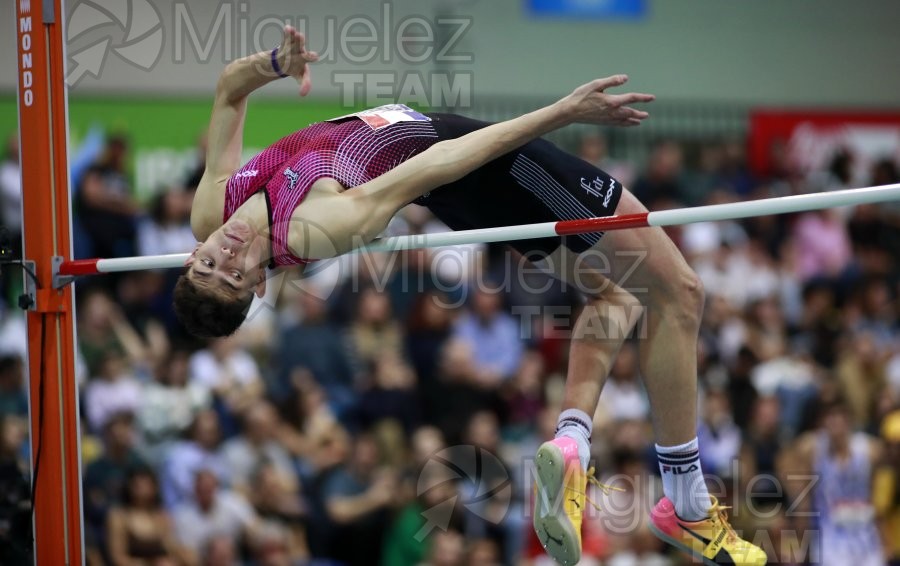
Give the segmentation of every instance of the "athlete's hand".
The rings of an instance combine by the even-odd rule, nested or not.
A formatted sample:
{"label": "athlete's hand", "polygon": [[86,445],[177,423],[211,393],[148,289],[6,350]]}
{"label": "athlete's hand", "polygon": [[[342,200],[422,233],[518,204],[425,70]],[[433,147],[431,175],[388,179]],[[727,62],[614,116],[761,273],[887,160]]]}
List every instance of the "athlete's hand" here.
{"label": "athlete's hand", "polygon": [[568,118],[571,122],[618,126],[636,126],[649,116],[647,112],[631,108],[629,104],[652,102],[655,97],[649,94],[634,93],[616,94],[605,93],[607,89],[623,85],[629,78],[625,75],[616,75],[608,78],[597,79],[579,87],[561,101]]}
{"label": "athlete's hand", "polygon": [[284,39],[278,50],[277,57],[279,65],[283,73],[295,78],[300,86],[300,96],[306,96],[311,88],[311,80],[309,64],[318,60],[318,53],[305,50],[305,36],[290,25],[285,25],[284,30]]}

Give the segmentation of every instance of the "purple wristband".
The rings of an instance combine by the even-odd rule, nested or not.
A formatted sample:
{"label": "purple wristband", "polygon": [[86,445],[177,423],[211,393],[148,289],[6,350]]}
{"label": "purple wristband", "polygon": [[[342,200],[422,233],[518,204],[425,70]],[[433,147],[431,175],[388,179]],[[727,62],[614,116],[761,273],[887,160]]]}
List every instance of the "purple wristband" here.
{"label": "purple wristband", "polygon": [[287,74],[283,73],[277,60],[277,56],[278,46],[272,50],[271,55],[271,61],[273,69],[279,76],[283,78],[288,76]]}

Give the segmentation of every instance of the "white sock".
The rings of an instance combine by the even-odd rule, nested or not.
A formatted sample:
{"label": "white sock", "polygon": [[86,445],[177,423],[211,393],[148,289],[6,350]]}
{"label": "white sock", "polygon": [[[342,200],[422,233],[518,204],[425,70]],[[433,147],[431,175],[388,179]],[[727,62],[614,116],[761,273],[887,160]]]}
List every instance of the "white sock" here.
{"label": "white sock", "polygon": [[699,457],[698,441],[696,437],[689,442],[681,445],[665,447],[656,445],[665,496],[673,502],[678,518],[687,521],[698,521],[706,518],[711,504],[710,498],[701,468]]}
{"label": "white sock", "polygon": [[592,421],[591,417],[581,410],[575,409],[566,409],[559,415],[555,437],[556,439],[564,436],[572,439],[576,441],[578,448],[579,459],[584,470],[588,469],[590,460],[592,425]]}

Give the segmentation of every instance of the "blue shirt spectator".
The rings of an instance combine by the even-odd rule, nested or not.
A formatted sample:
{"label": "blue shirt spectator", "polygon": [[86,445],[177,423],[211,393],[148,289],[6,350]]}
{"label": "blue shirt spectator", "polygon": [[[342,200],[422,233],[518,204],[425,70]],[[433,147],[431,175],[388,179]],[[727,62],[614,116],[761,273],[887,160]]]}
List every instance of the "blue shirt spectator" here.
{"label": "blue shirt spectator", "polygon": [[455,338],[469,345],[471,350],[476,371],[487,379],[492,380],[496,379],[505,380],[516,372],[521,362],[524,348],[520,335],[518,322],[511,316],[501,310],[501,295],[497,292],[490,292],[484,289],[475,289],[471,305],[471,312],[462,316],[455,325],[454,334]]}

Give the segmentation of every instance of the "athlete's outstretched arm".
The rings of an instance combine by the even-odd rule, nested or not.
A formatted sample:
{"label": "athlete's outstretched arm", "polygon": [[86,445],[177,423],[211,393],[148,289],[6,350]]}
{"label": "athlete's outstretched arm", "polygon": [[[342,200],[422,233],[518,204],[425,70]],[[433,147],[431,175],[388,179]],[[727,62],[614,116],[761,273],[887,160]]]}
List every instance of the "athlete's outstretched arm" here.
{"label": "athlete's outstretched arm", "polygon": [[552,131],[573,123],[631,126],[639,125],[650,114],[630,107],[629,104],[651,102],[654,95],[636,93],[618,94],[606,94],[606,89],[623,85],[627,80],[626,75],[617,75],[585,84],[555,103],[511,120],[491,125],[455,139],[442,141],[384,174],[348,193],[372,195],[378,204],[390,208],[399,208],[432,189],[457,180],[488,162]]}
{"label": "athlete's outstretched arm", "polygon": [[511,120],[491,125],[455,139],[441,141],[378,177],[349,191],[309,195],[301,206],[294,211],[295,228],[291,229],[291,248],[301,257],[325,258],[346,253],[378,236],[398,210],[424,193],[457,180],[488,162],[554,130],[573,123],[587,123],[628,126],[638,125],[649,114],[627,106],[632,103],[652,101],[653,95],[632,93],[617,95],[604,93],[605,89],[625,84],[627,77],[619,75],[583,85],[556,103]]}
{"label": "athlete's outstretched arm", "polygon": [[[226,66],[218,80],[208,132],[208,143],[205,172],[196,193],[192,214],[192,226],[195,232],[203,232],[210,219],[221,222],[225,182],[240,166],[243,130],[248,96],[254,91],[280,77],[274,70],[271,59],[271,51],[257,53],[234,61]],[[299,83],[301,96],[305,96],[311,88],[308,64],[318,59],[317,53],[305,51],[305,37],[291,26],[285,26],[284,39],[277,52],[277,61],[282,72],[295,78]]]}

